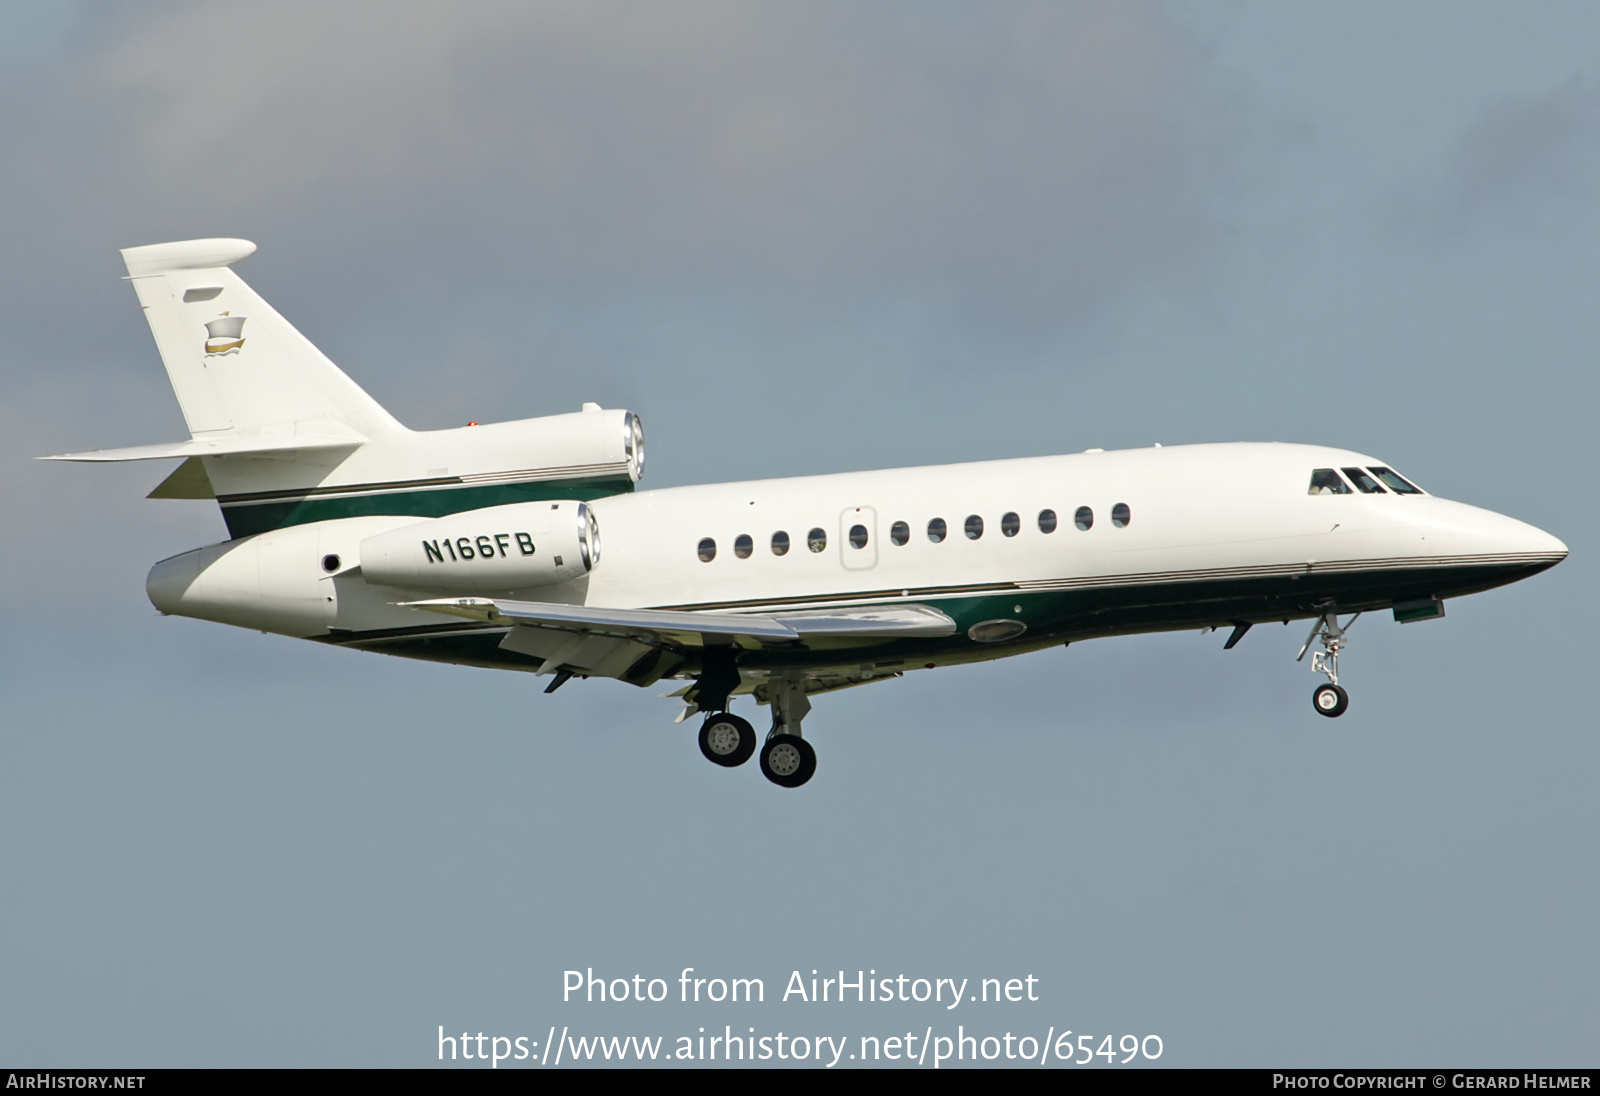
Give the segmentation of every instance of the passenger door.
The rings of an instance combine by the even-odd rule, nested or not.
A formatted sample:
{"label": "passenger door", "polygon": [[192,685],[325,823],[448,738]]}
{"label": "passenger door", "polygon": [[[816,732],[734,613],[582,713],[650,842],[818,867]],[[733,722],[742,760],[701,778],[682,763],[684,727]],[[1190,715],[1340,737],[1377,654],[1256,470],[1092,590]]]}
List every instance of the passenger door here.
{"label": "passenger door", "polygon": [[841,513],[839,525],[840,559],[846,570],[868,570],[876,565],[878,557],[876,512],[873,507],[849,507]]}

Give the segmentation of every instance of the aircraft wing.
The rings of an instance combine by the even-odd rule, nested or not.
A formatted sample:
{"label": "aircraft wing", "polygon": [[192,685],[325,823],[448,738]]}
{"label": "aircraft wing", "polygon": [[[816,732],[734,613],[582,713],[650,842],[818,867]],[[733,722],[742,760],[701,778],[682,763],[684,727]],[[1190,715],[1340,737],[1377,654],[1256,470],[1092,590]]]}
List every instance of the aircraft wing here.
{"label": "aircraft wing", "polygon": [[798,643],[820,639],[881,639],[948,636],[956,630],[955,622],[940,610],[924,605],[846,608],[753,614],[643,609],[626,609],[482,598],[450,598],[408,602],[404,605],[464,617],[550,630],[631,639],[654,646],[693,647],[732,642],[747,646]]}
{"label": "aircraft wing", "polygon": [[402,605],[487,622],[513,625],[499,646],[540,660],[538,673],[579,674],[610,677],[643,687],[675,672],[704,647],[801,647],[820,640],[830,647],[863,645],[897,638],[948,636],[957,629],[954,620],[930,606],[910,605],[749,614],[613,608],[469,597],[413,601]]}

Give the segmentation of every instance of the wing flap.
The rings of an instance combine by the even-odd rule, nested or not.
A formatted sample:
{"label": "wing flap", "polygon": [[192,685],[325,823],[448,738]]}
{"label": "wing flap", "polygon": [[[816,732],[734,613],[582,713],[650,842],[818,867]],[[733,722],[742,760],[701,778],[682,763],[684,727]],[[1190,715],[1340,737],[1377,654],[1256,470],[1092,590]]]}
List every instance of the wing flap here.
{"label": "wing flap", "polygon": [[447,598],[402,603],[408,607],[550,631],[606,636],[679,649],[702,646],[719,640],[725,643],[743,639],[773,642],[793,642],[801,638],[795,630],[768,617],[645,609],[618,609],[485,598]]}
{"label": "wing flap", "polygon": [[800,637],[796,630],[769,617],[735,614],[644,609],[623,609],[502,600],[493,603],[501,616],[515,623],[550,628],[651,639],[659,637],[699,646],[707,640],[749,638],[772,641],[794,641]]}

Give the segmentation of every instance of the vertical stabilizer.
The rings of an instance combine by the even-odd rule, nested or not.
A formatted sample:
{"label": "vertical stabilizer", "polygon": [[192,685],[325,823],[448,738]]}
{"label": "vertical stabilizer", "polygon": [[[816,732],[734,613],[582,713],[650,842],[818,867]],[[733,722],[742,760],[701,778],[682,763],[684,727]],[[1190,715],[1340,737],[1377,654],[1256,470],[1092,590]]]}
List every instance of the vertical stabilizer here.
{"label": "vertical stabilizer", "polygon": [[232,271],[229,265],[254,253],[254,243],[235,239],[202,239],[126,248],[121,252],[192,436],[207,437],[294,434],[354,434],[358,440],[405,429]]}

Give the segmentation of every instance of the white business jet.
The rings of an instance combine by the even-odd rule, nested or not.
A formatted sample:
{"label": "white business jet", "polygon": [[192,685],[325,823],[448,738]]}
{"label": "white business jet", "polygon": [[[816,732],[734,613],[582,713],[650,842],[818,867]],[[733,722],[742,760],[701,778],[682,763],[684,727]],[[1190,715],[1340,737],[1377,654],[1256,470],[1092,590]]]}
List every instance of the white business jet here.
{"label": "white business jet", "polygon": [[228,268],[256,250],[247,240],[207,239],[130,248],[121,252],[192,435],[187,442],[52,456],[71,461],[181,460],[150,498],[216,499],[232,539],[157,562],[146,586],[159,611],[370,651],[551,675],[547,693],[573,678],[613,678],[642,687],[677,678],[683,718],[704,712],[699,748],[712,763],[736,767],[758,752],[757,732],[729,706],[747,694],[773,711],[759,766],[773,783],[795,788],[813,776],[817,757],[801,730],[812,695],[946,665],[986,660],[1103,636],[1227,626],[1229,650],[1258,622],[1308,620],[1317,713],[1334,718],[1349,706],[1337,663],[1354,617],[1387,608],[1402,623],[1443,617],[1445,599],[1508,584],[1554,566],[1568,551],[1559,539],[1506,516],[1431,496],[1379,459],[1346,450],[1275,443],[1176,446],[640,491],[644,439],[637,415],[587,404],[577,413],[435,431],[411,431],[396,421]]}

